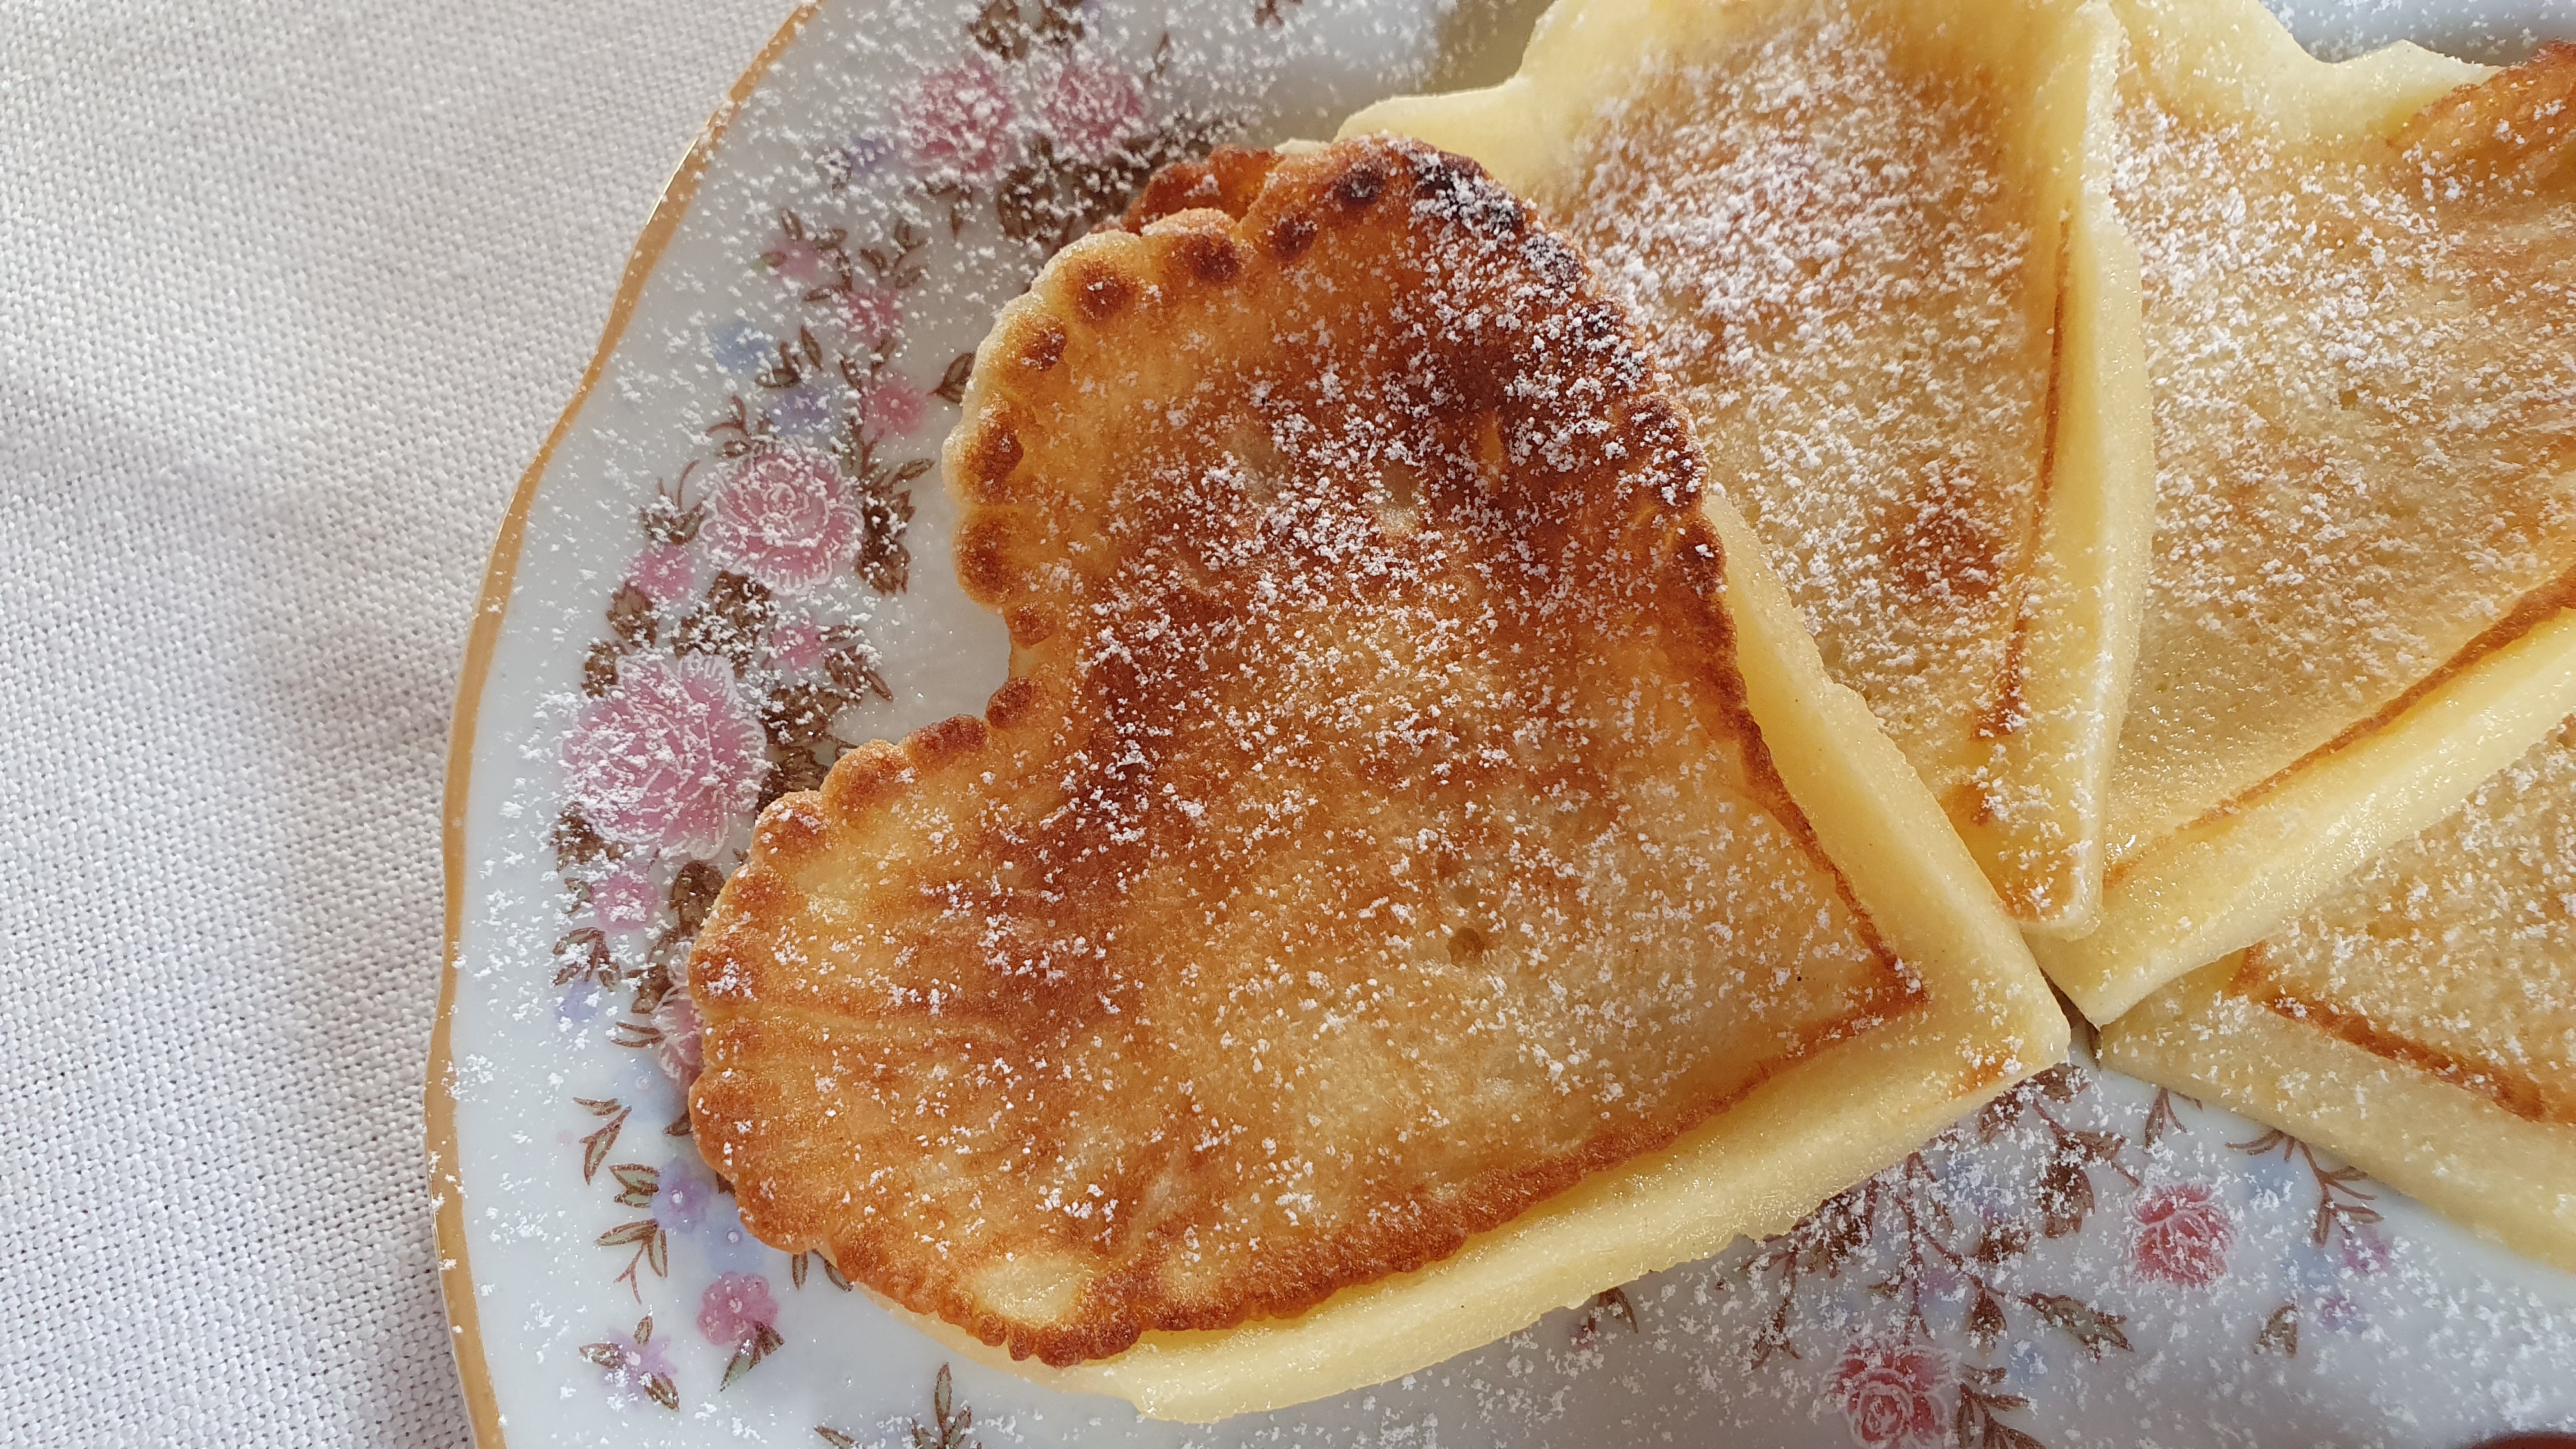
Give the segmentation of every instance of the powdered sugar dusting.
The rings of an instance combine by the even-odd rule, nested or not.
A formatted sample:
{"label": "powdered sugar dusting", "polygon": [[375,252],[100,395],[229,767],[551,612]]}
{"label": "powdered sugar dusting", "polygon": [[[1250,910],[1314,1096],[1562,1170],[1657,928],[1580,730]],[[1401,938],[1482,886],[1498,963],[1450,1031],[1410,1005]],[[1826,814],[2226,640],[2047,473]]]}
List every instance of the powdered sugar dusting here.
{"label": "powdered sugar dusting", "polygon": [[2049,328],[2025,317],[2025,260],[2033,243],[2026,198],[2004,180],[1995,106],[1973,80],[1904,66],[1868,28],[1810,12],[1704,67],[1665,70],[1606,111],[1588,138],[1578,180],[1539,199],[1592,247],[1607,284],[1628,302],[1693,411],[1713,464],[1767,546],[1838,680],[1859,691],[1938,791],[1967,777],[1977,722],[1997,702],[2021,595],[2044,452]]}
{"label": "powdered sugar dusting", "polygon": [[2116,196],[2142,252],[2158,458],[2158,529],[2138,680],[2118,754],[2112,838],[2115,853],[2182,824],[2287,766],[2395,699],[2576,560],[2576,297],[2576,233],[2563,200],[2434,168],[2387,145],[2297,146],[2254,127],[2185,120],[2130,78]]}
{"label": "powdered sugar dusting", "polygon": [[1015,664],[989,742],[952,767],[916,737],[912,781],[859,805],[866,754],[837,766],[830,839],[807,861],[760,847],[744,872],[793,905],[739,907],[692,967],[708,1034],[697,1129],[764,1239],[826,1249],[853,1280],[1055,1363],[1121,1352],[1144,1330],[1231,1327],[1430,1260],[1595,1172],[1669,1142],[1793,1060],[1873,1029],[1924,999],[1780,788],[1743,708],[1688,431],[1571,253],[1497,188],[1429,149],[1371,138],[1278,163],[1234,227],[1200,209],[1065,253],[985,348],[952,476],[968,496],[959,559],[970,589],[1013,622]]}
{"label": "powdered sugar dusting", "polygon": [[2394,1050],[2526,1116],[2576,1124],[2576,721],[2570,721],[2479,789],[2467,803],[2418,837],[2386,851],[2262,946],[2255,974],[2263,991],[2317,1006]]}
{"label": "powdered sugar dusting", "polygon": [[[700,916],[743,836],[684,869],[559,870],[557,819],[560,746],[584,702],[585,659],[646,617],[618,584],[665,610],[663,640],[719,579],[713,540],[659,542],[679,517],[637,515],[702,447],[687,501],[708,499],[719,479],[707,427],[739,392],[794,442],[839,419],[839,372],[792,387],[760,381],[809,310],[825,345],[854,336],[858,372],[899,327],[862,409],[888,470],[927,455],[954,417],[945,379],[1067,226],[1134,162],[1085,138],[1126,106],[1114,85],[1079,115],[1057,102],[1061,76],[1116,40],[1157,135],[1312,135],[1365,97],[1422,84],[1408,57],[1477,7],[1323,0],[1142,7],[1111,0],[898,5],[825,5],[732,128],[598,389],[574,421],[545,479],[481,716],[463,852],[455,1049],[434,1071],[438,1098],[456,1097],[463,1228],[447,1233],[461,1334],[471,1384],[493,1395],[512,1441],[590,1445],[819,1444],[818,1422],[866,1444],[1261,1446],[1356,1449],[1677,1443],[1854,1444],[1867,1423],[1843,1363],[1908,1340],[1913,1309],[1930,1311],[1930,1353],[1879,1355],[1950,1424],[2065,1446],[2293,1441],[2445,1449],[2515,1428],[2564,1427],[2576,1411],[2576,1279],[2491,1248],[2373,1183],[2387,1236],[2372,1252],[2311,1241],[2319,1194],[2306,1165],[2230,1149],[2258,1129],[2106,1072],[2049,1113],[2074,1132],[2129,1140],[2115,1167],[2072,1159],[2060,1127],[2034,1115],[1990,1142],[1982,1129],[1926,1150],[1938,1191],[1889,1176],[1880,1223],[1839,1270],[1776,1280],[1834,1215],[1782,1240],[1660,1275],[1398,1383],[1211,1427],[1143,1421],[1115,1401],[1034,1386],[952,1353],[838,1281],[818,1257],[782,1255],[751,1239],[689,1138],[670,1136],[695,1025],[673,991],[642,1015],[620,1009]],[[907,594],[882,597],[847,572],[833,587],[872,613],[803,615],[831,594],[790,598],[737,678],[748,693],[845,685],[866,700],[833,727],[854,742],[979,705],[1001,672],[1001,627],[954,594],[946,500],[921,479]],[[1016,71],[1009,168],[951,206],[926,164],[947,144],[905,120],[942,100],[935,75],[978,53]],[[2137,1206],[2163,1187],[2199,1183],[2233,1224],[2222,1278],[2196,1289],[2140,1275]],[[1944,1240],[1966,1255],[2006,1225],[2038,1223],[2089,1197],[2084,1227],[1978,1271],[2003,1296],[2008,1330],[1976,1337],[1977,1292],[1896,1217],[1900,1203],[1953,1223]],[[782,212],[846,236],[865,286],[815,301]],[[2098,1355],[2028,1301],[2078,1295],[2129,1341]],[[601,940],[625,981],[559,986],[560,941]],[[756,1354],[771,1305],[783,1348]],[[932,240],[916,254],[898,233],[908,217]],[[991,116],[951,117],[958,141]],[[749,594],[719,599],[746,620]]]}

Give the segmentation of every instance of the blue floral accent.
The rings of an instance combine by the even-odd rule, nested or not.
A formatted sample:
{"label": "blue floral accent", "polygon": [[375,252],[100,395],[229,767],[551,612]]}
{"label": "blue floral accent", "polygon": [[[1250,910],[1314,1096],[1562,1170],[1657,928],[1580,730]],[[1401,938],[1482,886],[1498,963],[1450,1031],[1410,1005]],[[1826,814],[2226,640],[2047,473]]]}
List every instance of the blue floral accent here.
{"label": "blue floral accent", "polygon": [[746,320],[738,318],[709,329],[709,337],[712,354],[719,367],[730,373],[750,374],[759,372],[773,361],[774,348],[772,341],[764,331]]}
{"label": "blue floral accent", "polygon": [[694,1153],[684,1153],[662,1167],[653,1211],[656,1219],[666,1231],[676,1235],[694,1234],[722,1199],[715,1180]]}
{"label": "blue floral accent", "polygon": [[779,433],[788,438],[810,441],[827,437],[839,427],[838,388],[810,381],[804,384],[774,395],[770,416]]}
{"label": "blue floral accent", "polygon": [[855,134],[840,146],[827,151],[820,160],[827,181],[835,189],[843,189],[878,172],[896,153],[897,143],[893,134],[881,129],[871,129]]}

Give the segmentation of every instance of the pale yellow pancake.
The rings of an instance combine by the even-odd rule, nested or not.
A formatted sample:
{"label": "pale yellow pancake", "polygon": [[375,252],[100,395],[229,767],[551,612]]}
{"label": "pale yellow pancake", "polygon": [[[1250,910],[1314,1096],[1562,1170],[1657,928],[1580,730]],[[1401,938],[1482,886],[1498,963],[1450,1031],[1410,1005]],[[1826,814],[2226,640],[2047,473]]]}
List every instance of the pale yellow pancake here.
{"label": "pale yellow pancake", "polygon": [[2113,779],[2103,924],[2083,941],[2037,943],[2044,966],[2092,1018],[2108,1021],[2163,981],[2264,937],[2384,844],[2421,830],[2576,707],[2576,175],[2576,63],[2564,49],[2500,75],[2403,46],[2335,66],[2309,59],[2255,0],[2122,3],[2132,57],[2121,83],[2122,154],[2114,196],[2141,251],[2158,465],[2156,546],[2138,668]]}
{"label": "pale yellow pancake", "polygon": [[2576,1270],[2576,720],[2569,720],[2422,835],[2392,845],[2265,940],[2156,993],[2101,1034],[2104,1061],[2169,1086],[2210,1097],[2334,1152],[2485,1234],[2559,1266]]}
{"label": "pale yellow pancake", "polygon": [[2111,215],[2108,194],[2119,29],[2104,5],[2040,0],[1562,0],[1540,24],[1517,76],[1488,90],[1386,101],[1352,117],[1343,133],[1396,130],[1475,156],[1586,246],[1688,405],[1728,495],[1745,512],[1839,681],[1857,690],[1927,782],[2017,918],[2056,935],[2087,929],[2100,903],[2104,789],[2132,657],[2150,522],[2150,470],[2134,256]]}
{"label": "pale yellow pancake", "polygon": [[947,458],[964,584],[1010,624],[1013,675],[985,713],[849,753],[820,792],[780,800],[702,932],[690,970],[708,1061],[691,1103],[697,1140],[764,1241],[828,1254],[842,1273],[946,1334],[1050,1379],[1193,1419],[1294,1402],[1410,1372],[1640,1273],[1779,1228],[2063,1051],[2064,1025],[2007,918],[1862,704],[1830,683],[1628,328],[1575,252],[1466,160],[1381,138],[1282,157],[1232,154],[1159,185],[1159,220],[1067,248],[985,342]]}

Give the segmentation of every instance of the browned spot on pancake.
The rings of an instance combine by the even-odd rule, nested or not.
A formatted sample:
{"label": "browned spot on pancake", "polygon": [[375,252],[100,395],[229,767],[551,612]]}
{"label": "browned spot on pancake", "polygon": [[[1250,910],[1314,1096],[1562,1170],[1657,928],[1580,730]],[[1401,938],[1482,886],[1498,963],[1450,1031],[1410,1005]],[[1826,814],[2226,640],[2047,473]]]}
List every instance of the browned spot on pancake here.
{"label": "browned spot on pancake", "polygon": [[2553,41],[2542,44],[2527,63],[2504,70],[2483,83],[2462,86],[2416,115],[2395,142],[2407,159],[2435,175],[2468,179],[2525,193],[2565,192],[2576,186],[2576,45]]}
{"label": "browned spot on pancake", "polygon": [[[1667,1146],[1779,1071],[1919,1007],[1925,991],[1894,957],[1783,785],[1747,703],[1704,468],[1684,413],[1658,393],[1620,315],[1514,199],[1426,147],[1379,138],[1209,174],[1235,221],[1206,206],[1205,187],[1131,236],[1077,241],[1004,327],[1069,312],[1087,267],[1162,272],[1221,228],[1238,268],[1223,286],[1139,287],[1053,374],[978,377],[967,412],[1030,420],[1023,478],[1007,508],[978,495],[983,432],[951,453],[959,571],[1015,633],[1012,680],[985,713],[847,754],[825,785],[830,839],[790,866],[758,853],[727,889],[691,962],[706,1014],[707,1069],[691,1097],[699,1142],[734,1187],[745,1225],[790,1251],[822,1250],[853,1280],[1019,1355],[1064,1364],[1116,1354],[1150,1331],[1225,1329],[1436,1261],[1590,1176]],[[1361,207],[1287,256],[1259,243],[1287,219]],[[1247,197],[1224,198],[1227,171],[1262,177]]]}
{"label": "browned spot on pancake", "polygon": [[985,713],[985,720],[992,729],[1008,731],[1028,719],[1031,713],[1045,698],[1045,690],[1033,679],[1025,676],[1008,680],[989,697]]}
{"label": "browned spot on pancake", "polygon": [[765,868],[759,871],[743,870],[728,880],[721,898],[731,901],[738,910],[765,914],[794,908],[796,896],[774,871]]}
{"label": "browned spot on pancake", "polygon": [[1026,606],[1012,610],[1007,619],[1007,625],[1013,644],[1020,647],[1033,647],[1046,642],[1053,637],[1059,625],[1057,616],[1052,610],[1036,606]]}
{"label": "browned spot on pancake", "polygon": [[1156,172],[1130,205],[1121,222],[1127,229],[1141,231],[1146,222],[1178,211],[1221,205],[1221,195],[1213,169],[1205,163],[1175,163]]}
{"label": "browned spot on pancake", "polygon": [[956,563],[961,583],[971,598],[989,604],[1009,598],[1021,579],[1009,558],[1014,542],[1014,532],[1008,520],[987,518],[969,523],[960,534],[956,547]]}
{"label": "browned spot on pancake", "polygon": [[1221,208],[1238,217],[1247,213],[1259,196],[1278,161],[1278,153],[1265,149],[1247,149],[1228,146],[1219,148],[1211,154],[1208,164],[1217,176]]}
{"label": "browned spot on pancake", "polygon": [[1242,271],[1242,252],[1230,234],[1211,232],[1188,232],[1172,239],[1191,274],[1199,280],[1213,284],[1231,282]]}
{"label": "browned spot on pancake", "polygon": [[[2025,691],[2027,677],[2026,654],[2030,632],[2026,619],[2009,636],[1990,700],[1977,721],[1977,738],[2001,738],[2021,731],[2030,721]],[[1992,793],[1983,790],[1974,817],[1981,823],[1990,823],[2001,817]]]}
{"label": "browned spot on pancake", "polygon": [[[2055,265],[2061,284],[2056,290],[2049,335],[2050,352],[2043,406],[2044,432],[2034,497],[2024,526],[2026,537],[2018,555],[2034,557],[2049,514],[2058,460],[2061,395],[2069,291],[2063,282],[2072,264],[2072,220],[2060,223]],[[1990,697],[1977,722],[1977,738],[2002,738],[2019,732],[2029,725],[2027,652],[2032,628],[2031,577],[2024,572],[2011,580],[2016,604],[2011,631]],[[2024,873],[1998,885],[2010,909],[2026,917],[2038,911],[2045,881],[2035,874]],[[1973,817],[1979,824],[1992,824],[2003,817],[1995,789],[1980,789]]]}
{"label": "browned spot on pancake", "polygon": [[1267,246],[1273,256],[1282,261],[1293,261],[1302,254],[1315,238],[1318,228],[1312,217],[1302,214],[1293,214],[1277,219],[1267,234]]}
{"label": "browned spot on pancake", "polygon": [[907,742],[908,750],[924,769],[934,769],[943,764],[969,755],[983,747],[990,734],[985,722],[973,716],[959,715],[939,722],[915,732]]}
{"label": "browned spot on pancake", "polygon": [[998,417],[987,417],[966,444],[965,470],[972,479],[988,484],[997,483],[1007,478],[1018,465],[1023,455],[1022,445],[1015,429]]}
{"label": "browned spot on pancake", "polygon": [[1374,202],[1383,191],[1387,179],[1386,168],[1376,161],[1363,159],[1352,162],[1331,184],[1331,194],[1343,207],[1355,210],[1364,208]]}
{"label": "browned spot on pancake", "polygon": [[884,741],[872,741],[846,751],[827,778],[822,794],[827,808],[845,818],[889,799],[902,789],[911,768],[898,745]]}
{"label": "browned spot on pancake", "polygon": [[1124,309],[1134,299],[1134,285],[1124,272],[1106,266],[1083,264],[1074,267],[1069,288],[1080,316],[1094,323],[1106,321]]}
{"label": "browned spot on pancake", "polygon": [[1176,163],[1157,172],[1120,220],[1126,230],[1140,232],[1153,221],[1191,210],[1216,209],[1240,217],[1253,204],[1277,159],[1274,152],[1221,146],[1203,162]]}
{"label": "browned spot on pancake", "polygon": [[801,797],[789,796],[761,817],[755,835],[755,847],[772,857],[784,857],[790,864],[822,845],[827,824],[810,803],[812,796]]}
{"label": "browned spot on pancake", "polygon": [[[1471,159],[1444,153],[1439,161],[1415,169],[1413,190],[1418,199],[1436,201],[1470,227],[1497,236],[1517,236],[1531,226],[1531,211],[1520,199],[1486,183],[1483,167]],[[1540,236],[1533,244],[1551,272],[1579,266],[1570,251],[1552,237]]]}
{"label": "browned spot on pancake", "polygon": [[[2047,876],[2036,873],[1997,886],[1997,894],[2008,913],[2024,919],[2033,918],[2048,902],[2045,884]],[[2059,870],[2071,869],[2071,851],[2060,851],[2049,857]]]}
{"label": "browned spot on pancake", "polygon": [[1999,581],[1998,542],[1992,529],[1970,510],[1976,495],[1973,484],[1939,480],[1903,502],[1898,530],[1890,550],[1896,578],[1907,591],[1919,597],[1937,592],[1977,599],[1992,591]]}
{"label": "browned spot on pancake", "polygon": [[1957,783],[1941,796],[1942,809],[1953,819],[1987,825],[2001,816],[1998,802],[1994,799],[1991,787],[1974,779],[1966,779]]}
{"label": "browned spot on pancake", "polygon": [[1035,372],[1054,368],[1062,359],[1067,342],[1067,334],[1062,325],[1050,319],[1031,331],[1021,344],[1020,362]]}
{"label": "browned spot on pancake", "polygon": [[2246,952],[2227,990],[2274,1013],[2308,1025],[2381,1058],[2428,1073],[2438,1079],[2492,1101],[2518,1118],[2545,1124],[2576,1127],[2576,1112],[2551,1112],[2542,1085],[2498,1062],[2469,1060],[2389,1030],[2341,1004],[2288,991],[2268,971],[2265,947],[2259,944]]}

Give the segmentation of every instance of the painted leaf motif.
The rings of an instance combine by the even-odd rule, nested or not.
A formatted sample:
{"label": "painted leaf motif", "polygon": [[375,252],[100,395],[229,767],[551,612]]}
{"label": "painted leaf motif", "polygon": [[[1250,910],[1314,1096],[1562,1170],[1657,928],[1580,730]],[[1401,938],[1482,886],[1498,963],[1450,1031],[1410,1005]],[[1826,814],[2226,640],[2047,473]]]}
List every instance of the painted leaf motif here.
{"label": "painted leaf motif", "polygon": [[2133,1350],[2121,1326],[2126,1321],[2123,1316],[2106,1313],[2070,1296],[2051,1294],[2030,1294],[2022,1301],[2052,1326],[2068,1334],[2098,1359],[2109,1348]]}
{"label": "painted leaf motif", "polygon": [[598,1115],[608,1115],[611,1120],[581,1140],[584,1148],[583,1177],[585,1183],[592,1181],[610,1153],[631,1110],[613,1101],[597,1103],[584,1100],[582,1104]]}
{"label": "painted leaf motif", "polygon": [[2299,1314],[2295,1303],[2284,1303],[2273,1311],[2256,1335],[2253,1346],[2256,1352],[2277,1354],[2287,1357],[2295,1357],[2298,1351],[2299,1329]]}

